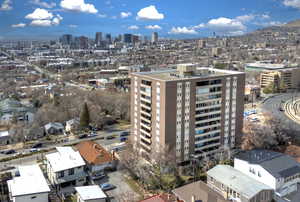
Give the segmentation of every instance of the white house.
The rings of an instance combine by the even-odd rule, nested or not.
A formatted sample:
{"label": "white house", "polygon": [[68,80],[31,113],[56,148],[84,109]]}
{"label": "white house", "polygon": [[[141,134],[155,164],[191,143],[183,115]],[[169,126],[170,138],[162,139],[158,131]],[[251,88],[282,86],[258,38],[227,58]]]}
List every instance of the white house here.
{"label": "white house", "polygon": [[92,185],[90,186],[85,186],[75,187],[75,189],[77,193],[77,202],[106,202],[107,197],[105,193],[102,190],[99,185]]}
{"label": "white house", "polygon": [[72,185],[76,186],[77,185],[82,185],[86,182],[85,163],[79,152],[72,149],[72,147],[56,147],[57,152],[46,155],[47,174],[50,182],[57,187],[57,189],[63,188]]}
{"label": "white house", "polygon": [[255,179],[269,186],[274,189],[277,196],[281,197],[285,196],[290,193],[297,191],[297,183],[300,183],[300,164],[291,157],[287,155],[280,153],[271,151],[263,150],[252,150],[243,152],[237,155],[234,160],[234,168]]}
{"label": "white house", "polygon": [[16,202],[48,202],[48,194],[50,191],[50,189],[44,176],[40,168],[37,164],[33,165],[25,166],[20,166],[18,169],[20,176],[19,176],[7,181],[10,197],[11,201]]}

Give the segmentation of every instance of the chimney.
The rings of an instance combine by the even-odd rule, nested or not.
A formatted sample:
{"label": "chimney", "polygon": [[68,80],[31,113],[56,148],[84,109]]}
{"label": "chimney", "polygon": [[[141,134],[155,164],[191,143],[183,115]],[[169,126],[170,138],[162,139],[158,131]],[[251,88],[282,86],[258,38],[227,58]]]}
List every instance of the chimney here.
{"label": "chimney", "polygon": [[191,197],[191,202],[195,202],[195,196],[193,194]]}

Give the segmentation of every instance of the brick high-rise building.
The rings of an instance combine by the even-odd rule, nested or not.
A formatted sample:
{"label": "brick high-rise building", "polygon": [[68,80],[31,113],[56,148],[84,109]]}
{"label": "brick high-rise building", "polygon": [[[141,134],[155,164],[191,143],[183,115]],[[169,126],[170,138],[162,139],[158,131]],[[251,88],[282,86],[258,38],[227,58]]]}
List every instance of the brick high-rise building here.
{"label": "brick high-rise building", "polygon": [[212,154],[218,151],[222,148],[234,148],[239,141],[243,125],[244,97],[245,73],[232,71],[209,68],[198,68],[193,64],[181,64],[175,69],[160,71],[132,73],[131,92],[131,109],[132,133],[131,140],[133,144],[146,159],[151,159],[156,151],[167,148],[173,153],[179,163],[188,162],[191,156],[201,157],[204,153],[208,155]]}

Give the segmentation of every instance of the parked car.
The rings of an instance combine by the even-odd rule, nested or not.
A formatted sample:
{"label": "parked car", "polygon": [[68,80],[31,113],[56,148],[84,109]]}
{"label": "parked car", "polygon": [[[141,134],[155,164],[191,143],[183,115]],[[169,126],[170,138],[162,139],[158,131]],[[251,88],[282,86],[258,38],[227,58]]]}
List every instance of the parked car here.
{"label": "parked car", "polygon": [[83,139],[88,137],[88,135],[86,134],[82,134],[84,135],[80,135],[79,138],[79,139]]}
{"label": "parked car", "polygon": [[125,137],[121,137],[120,140],[120,142],[126,142],[127,140],[127,138]]}
{"label": "parked car", "polygon": [[106,139],[109,140],[114,139],[116,137],[112,135],[113,136],[107,136]]}
{"label": "parked car", "polygon": [[106,174],[102,173],[99,173],[92,176],[93,181],[94,180],[97,180],[102,179],[106,177]]}
{"label": "parked car", "polygon": [[41,143],[37,143],[35,144],[30,148],[41,148],[43,144]]}
{"label": "parked car", "polygon": [[108,183],[103,183],[105,184],[101,184],[100,186],[103,191],[106,191],[111,190],[115,188],[117,188],[113,185]]}
{"label": "parked car", "polygon": [[31,153],[37,152],[41,150],[40,149],[34,148],[33,148],[29,150]]}
{"label": "parked car", "polygon": [[2,153],[5,154],[7,155],[16,153],[16,151],[12,149],[8,150],[7,150]]}
{"label": "parked car", "polygon": [[87,136],[90,137],[94,137],[98,135],[95,133],[91,133]]}
{"label": "parked car", "polygon": [[120,136],[121,137],[125,137],[130,135],[131,134],[127,131],[125,131],[121,133]]}

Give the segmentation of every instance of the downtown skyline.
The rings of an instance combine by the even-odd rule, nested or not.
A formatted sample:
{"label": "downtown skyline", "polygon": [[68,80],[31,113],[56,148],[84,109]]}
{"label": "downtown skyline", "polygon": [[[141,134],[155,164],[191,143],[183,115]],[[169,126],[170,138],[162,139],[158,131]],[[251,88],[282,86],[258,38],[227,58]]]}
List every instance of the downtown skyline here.
{"label": "downtown skyline", "polygon": [[0,18],[5,20],[0,20],[0,39],[53,39],[63,34],[68,33],[75,35],[85,35],[93,38],[96,32],[110,33],[114,36],[124,33],[130,33],[140,35],[150,35],[153,31],[158,32],[160,36],[167,38],[193,38],[210,36],[214,33],[221,36],[230,36],[241,35],[263,27],[282,25],[287,22],[295,20],[300,18],[300,0],[255,0],[251,1],[232,0],[230,4],[225,0],[212,0],[208,2],[193,0],[186,2],[166,0],[152,0],[146,1],[130,0],[106,0],[102,1],[90,0],[2,0],[0,3]]}

